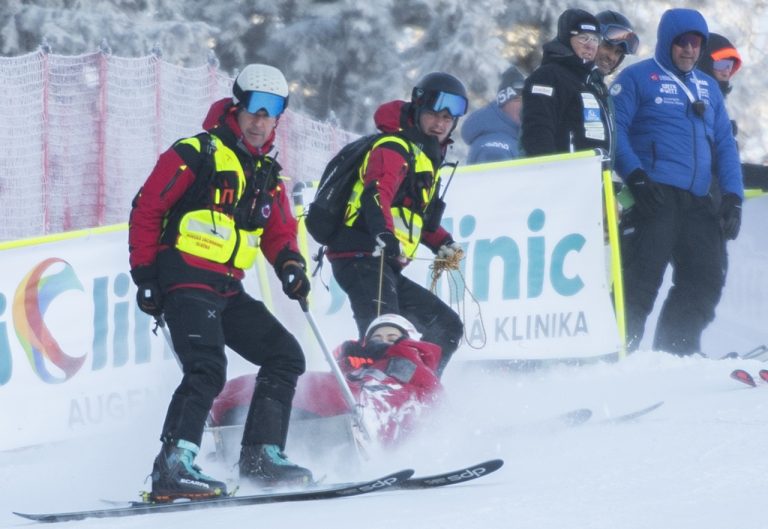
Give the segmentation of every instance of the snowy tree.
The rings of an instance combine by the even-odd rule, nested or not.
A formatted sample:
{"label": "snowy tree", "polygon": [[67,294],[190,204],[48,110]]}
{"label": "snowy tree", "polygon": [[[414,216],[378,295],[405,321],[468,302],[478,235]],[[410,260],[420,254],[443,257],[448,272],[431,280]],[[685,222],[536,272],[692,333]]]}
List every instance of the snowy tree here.
{"label": "snowy tree", "polygon": [[702,11],[712,30],[726,35],[736,46],[745,60],[728,101],[730,113],[739,123],[743,158],[758,162],[766,158],[763,122],[768,121],[768,105],[752,95],[762,92],[764,71],[768,68],[767,0],[755,0],[738,4],[707,0],[656,1],[642,3],[631,0],[522,0],[515,2],[500,0],[390,0],[367,2],[355,0],[244,0],[223,3],[201,0],[8,0],[0,5],[0,52],[9,57],[34,51],[45,38],[55,54],[76,55],[95,51],[105,37],[117,56],[142,56],[159,45],[165,60],[188,67],[203,64],[210,49],[218,56],[222,70],[233,73],[250,62],[266,62],[282,68],[292,87],[292,108],[323,120],[335,118],[342,127],[362,133],[372,130],[371,117],[378,103],[408,96],[414,82],[429,71],[446,70],[462,79],[470,90],[471,108],[477,108],[493,97],[500,73],[512,62],[529,74],[540,62],[542,44],[555,37],[557,17],[567,8],[578,7],[594,13],[610,8],[628,16],[642,40],[638,56],[626,59],[627,65],[654,52],[657,23],[664,11],[672,7],[690,7]]}
{"label": "snowy tree", "polygon": [[208,44],[219,30],[204,21],[183,18],[184,9],[174,9],[170,2],[146,0],[91,1],[87,0],[57,0],[41,2],[29,2],[18,0],[9,0],[0,7],[0,49],[4,55],[16,55],[34,51],[45,38],[54,53],[70,55],[77,55],[96,51],[102,40],[107,39],[119,56],[136,56],[147,55],[157,44],[164,52],[164,59],[186,65],[189,59],[199,64],[205,60]]}

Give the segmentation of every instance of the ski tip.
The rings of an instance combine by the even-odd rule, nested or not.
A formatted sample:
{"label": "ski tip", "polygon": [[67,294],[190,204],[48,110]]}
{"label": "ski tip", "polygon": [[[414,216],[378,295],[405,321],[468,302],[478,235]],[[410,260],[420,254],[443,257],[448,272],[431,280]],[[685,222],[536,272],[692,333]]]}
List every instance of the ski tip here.
{"label": "ski tip", "polygon": [[759,372],[759,376],[763,381],[768,382],[768,369],[761,369]]}
{"label": "ski tip", "polygon": [[405,481],[412,477],[415,473],[415,469],[405,469],[393,473],[383,477],[378,480],[388,485],[386,486],[391,486]]}
{"label": "ski tip", "polygon": [[[757,386],[753,378],[747,371],[741,369],[737,369],[731,372],[730,377],[736,380],[752,387]],[[762,379],[762,373],[761,376]]]}
{"label": "ski tip", "polygon": [[403,470],[392,474],[392,476],[397,476],[401,478],[402,479],[407,479],[411,477],[415,474],[415,470],[413,469],[405,469]]}
{"label": "ski tip", "polygon": [[504,464],[504,460],[499,458],[498,459],[494,459],[483,462],[476,465],[472,468],[482,468],[485,473],[489,473],[494,472],[501,468]]}
{"label": "ski tip", "polygon": [[591,409],[585,408],[580,408],[568,412],[560,416],[560,421],[567,426],[577,426],[582,424],[588,421],[592,417],[593,413]]}
{"label": "ski tip", "polygon": [[503,459],[493,459],[444,473],[434,475],[417,477],[409,479],[397,486],[402,489],[419,489],[432,488],[468,482],[488,475],[500,469],[504,464]]}
{"label": "ski tip", "polygon": [[53,517],[49,515],[36,514],[24,513],[12,511],[13,514],[26,519],[41,522],[54,522],[59,521]]}

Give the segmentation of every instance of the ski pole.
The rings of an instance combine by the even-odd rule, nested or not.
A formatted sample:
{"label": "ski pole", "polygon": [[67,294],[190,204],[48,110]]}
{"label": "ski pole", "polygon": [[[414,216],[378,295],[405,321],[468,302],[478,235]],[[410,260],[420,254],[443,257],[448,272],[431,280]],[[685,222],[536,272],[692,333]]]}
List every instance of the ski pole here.
{"label": "ski pole", "polygon": [[349,408],[352,414],[355,426],[360,430],[366,441],[370,441],[370,436],[362,420],[360,409],[347,383],[345,378],[332,354],[328,348],[316,322],[309,309],[306,297],[299,300],[300,305],[309,323],[334,376],[336,379],[342,392],[343,397]]}
{"label": "ski pole", "polygon": [[378,296],[377,297],[377,316],[378,318],[381,314],[382,297],[383,285],[384,260],[384,253],[385,252],[381,251],[379,267],[380,268],[379,273]]}
{"label": "ski pole", "polygon": [[175,351],[170,333],[170,332],[162,314],[155,317],[156,326],[160,328],[165,340],[179,367],[183,371],[183,367]]}
{"label": "ski pole", "polygon": [[447,193],[448,188],[450,185],[457,169],[459,162],[457,161],[452,163],[446,163],[445,166],[450,166],[452,169],[451,173],[445,186],[443,189],[442,195],[439,196],[440,199],[444,199]]}
{"label": "ski pole", "polygon": [[381,315],[382,296],[383,284],[383,278],[385,255],[384,248],[384,244],[380,237],[376,236],[376,241],[377,245],[372,253],[372,257],[380,257],[379,270],[379,278],[377,300],[377,317]]}

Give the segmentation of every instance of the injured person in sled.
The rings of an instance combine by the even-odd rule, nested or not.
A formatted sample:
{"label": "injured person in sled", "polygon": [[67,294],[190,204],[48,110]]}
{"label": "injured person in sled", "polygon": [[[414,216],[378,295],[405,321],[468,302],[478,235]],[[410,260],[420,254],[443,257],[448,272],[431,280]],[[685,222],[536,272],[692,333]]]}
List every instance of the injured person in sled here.
{"label": "injured person in sled", "polygon": [[[418,429],[420,423],[442,400],[443,388],[436,372],[441,356],[439,345],[419,340],[420,336],[409,320],[395,314],[383,314],[370,323],[363,341],[348,340],[336,348],[333,354],[358,406],[359,415],[371,440],[383,448],[391,448],[402,442]],[[352,412],[344,398],[339,380],[330,372],[309,371],[299,378],[294,398],[291,428],[300,431],[302,422],[309,423],[314,420],[337,418],[337,425],[349,424]],[[230,428],[244,425],[245,415],[256,385],[256,374],[249,374],[229,380],[214,402],[208,426]],[[316,436],[312,442],[321,442]]]}

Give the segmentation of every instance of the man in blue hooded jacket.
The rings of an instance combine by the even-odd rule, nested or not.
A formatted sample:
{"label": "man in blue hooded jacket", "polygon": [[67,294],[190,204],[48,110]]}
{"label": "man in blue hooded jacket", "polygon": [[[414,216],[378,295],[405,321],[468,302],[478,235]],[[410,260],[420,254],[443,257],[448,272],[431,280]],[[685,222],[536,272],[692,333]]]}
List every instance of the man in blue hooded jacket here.
{"label": "man in blue hooded jacket", "polygon": [[518,158],[522,155],[519,143],[522,103],[522,93],[525,77],[513,64],[502,75],[495,101],[474,112],[468,116],[461,130],[462,139],[470,146],[467,163],[474,164],[508,160]]}
{"label": "man in blue hooded jacket", "polygon": [[[700,12],[689,9],[672,9],[665,12],[660,20],[654,57],[634,64],[623,70],[611,88],[615,106],[617,133],[616,171],[631,190],[635,202],[622,216],[621,235],[628,347],[631,352],[638,347],[668,264],[673,266],[673,284],[662,307],[653,344],[654,349],[684,355],[701,352],[700,337],[705,327],[713,320],[724,283],[724,240],[736,239],[740,227],[743,186],[738,150],[717,81],[695,68],[709,35],[706,22]],[[709,194],[713,173],[717,174],[723,198],[720,208],[716,209]]]}

